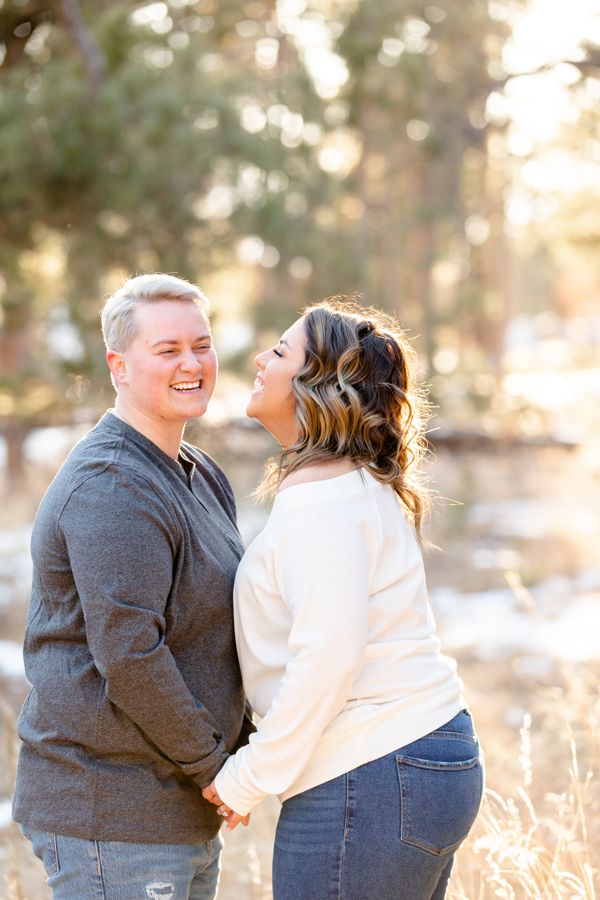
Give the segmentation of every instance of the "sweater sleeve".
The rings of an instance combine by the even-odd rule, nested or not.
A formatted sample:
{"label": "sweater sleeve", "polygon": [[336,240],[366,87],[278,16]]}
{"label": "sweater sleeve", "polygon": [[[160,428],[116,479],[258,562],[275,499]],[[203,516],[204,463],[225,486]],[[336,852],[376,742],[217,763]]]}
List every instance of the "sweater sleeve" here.
{"label": "sweater sleeve", "polygon": [[374,554],[374,543],[378,538],[357,513],[350,498],[284,511],[271,524],[274,577],[280,593],[291,614],[292,624],[288,640],[288,661],[279,687],[270,708],[247,745],[230,758],[217,776],[216,787],[221,799],[238,813],[247,814],[269,794],[281,794],[300,776],[328,724],[338,715],[348,700],[351,687],[362,667],[367,641],[370,570]]}
{"label": "sweater sleeve", "polygon": [[213,716],[189,690],[165,641],[167,605],[172,588],[178,548],[175,536],[177,532],[165,505],[159,500],[150,483],[130,472],[125,479],[119,471],[110,470],[89,479],[72,494],[60,517],[60,525],[67,547],[71,570],[84,615],[87,641],[96,667],[106,681],[106,693],[111,702],[133,720],[158,748],[202,788],[210,782],[227,757],[223,740]]}

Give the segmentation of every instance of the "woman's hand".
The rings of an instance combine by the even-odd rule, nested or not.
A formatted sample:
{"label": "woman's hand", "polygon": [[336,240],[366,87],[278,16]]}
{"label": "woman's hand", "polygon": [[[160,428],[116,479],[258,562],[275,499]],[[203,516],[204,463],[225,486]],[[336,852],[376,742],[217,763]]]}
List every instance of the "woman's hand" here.
{"label": "woman's hand", "polygon": [[240,822],[245,826],[249,824],[250,814],[242,816],[232,810],[222,801],[217,792],[215,785],[215,780],[202,791],[204,798],[219,807],[217,812],[224,817],[227,824],[227,832],[232,831]]}

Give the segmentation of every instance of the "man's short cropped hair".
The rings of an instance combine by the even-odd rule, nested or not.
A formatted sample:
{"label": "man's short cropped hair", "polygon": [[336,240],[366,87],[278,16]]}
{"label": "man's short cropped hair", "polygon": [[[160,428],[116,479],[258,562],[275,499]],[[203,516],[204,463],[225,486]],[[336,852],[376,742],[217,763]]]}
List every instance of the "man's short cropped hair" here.
{"label": "man's short cropped hair", "polygon": [[102,311],[102,332],[107,349],[123,354],[130,346],[136,335],[135,309],[142,304],[166,301],[187,301],[195,303],[207,317],[210,311],[210,303],[199,287],[175,276],[157,273],[141,275],[130,278],[108,299]]}

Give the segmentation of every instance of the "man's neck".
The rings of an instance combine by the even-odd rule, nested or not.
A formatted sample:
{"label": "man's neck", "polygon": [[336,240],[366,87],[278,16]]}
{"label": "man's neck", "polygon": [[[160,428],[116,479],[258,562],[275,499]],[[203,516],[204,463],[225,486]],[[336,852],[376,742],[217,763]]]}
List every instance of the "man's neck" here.
{"label": "man's neck", "polygon": [[113,412],[120,419],[142,434],[156,445],[165,453],[173,459],[177,461],[183,434],[184,424],[173,423],[166,427],[164,423],[159,424],[143,413],[134,406],[126,402],[118,395]]}

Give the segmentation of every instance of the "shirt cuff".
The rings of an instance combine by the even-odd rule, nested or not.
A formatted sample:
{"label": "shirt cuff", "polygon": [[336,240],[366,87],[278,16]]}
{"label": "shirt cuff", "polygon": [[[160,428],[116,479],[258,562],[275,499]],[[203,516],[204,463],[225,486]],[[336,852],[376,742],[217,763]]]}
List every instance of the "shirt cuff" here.
{"label": "shirt cuff", "polygon": [[234,757],[230,757],[217,775],[215,781],[215,787],[220,798],[230,809],[243,816],[248,815],[268,794],[261,792],[259,793],[245,789],[240,785],[235,776],[236,761],[241,762],[238,758],[245,748],[243,748]]}
{"label": "shirt cuff", "polygon": [[216,775],[223,766],[229,757],[222,742],[219,742],[219,746],[208,756],[196,762],[187,764],[179,764],[185,774],[193,780],[202,790],[212,783]]}

